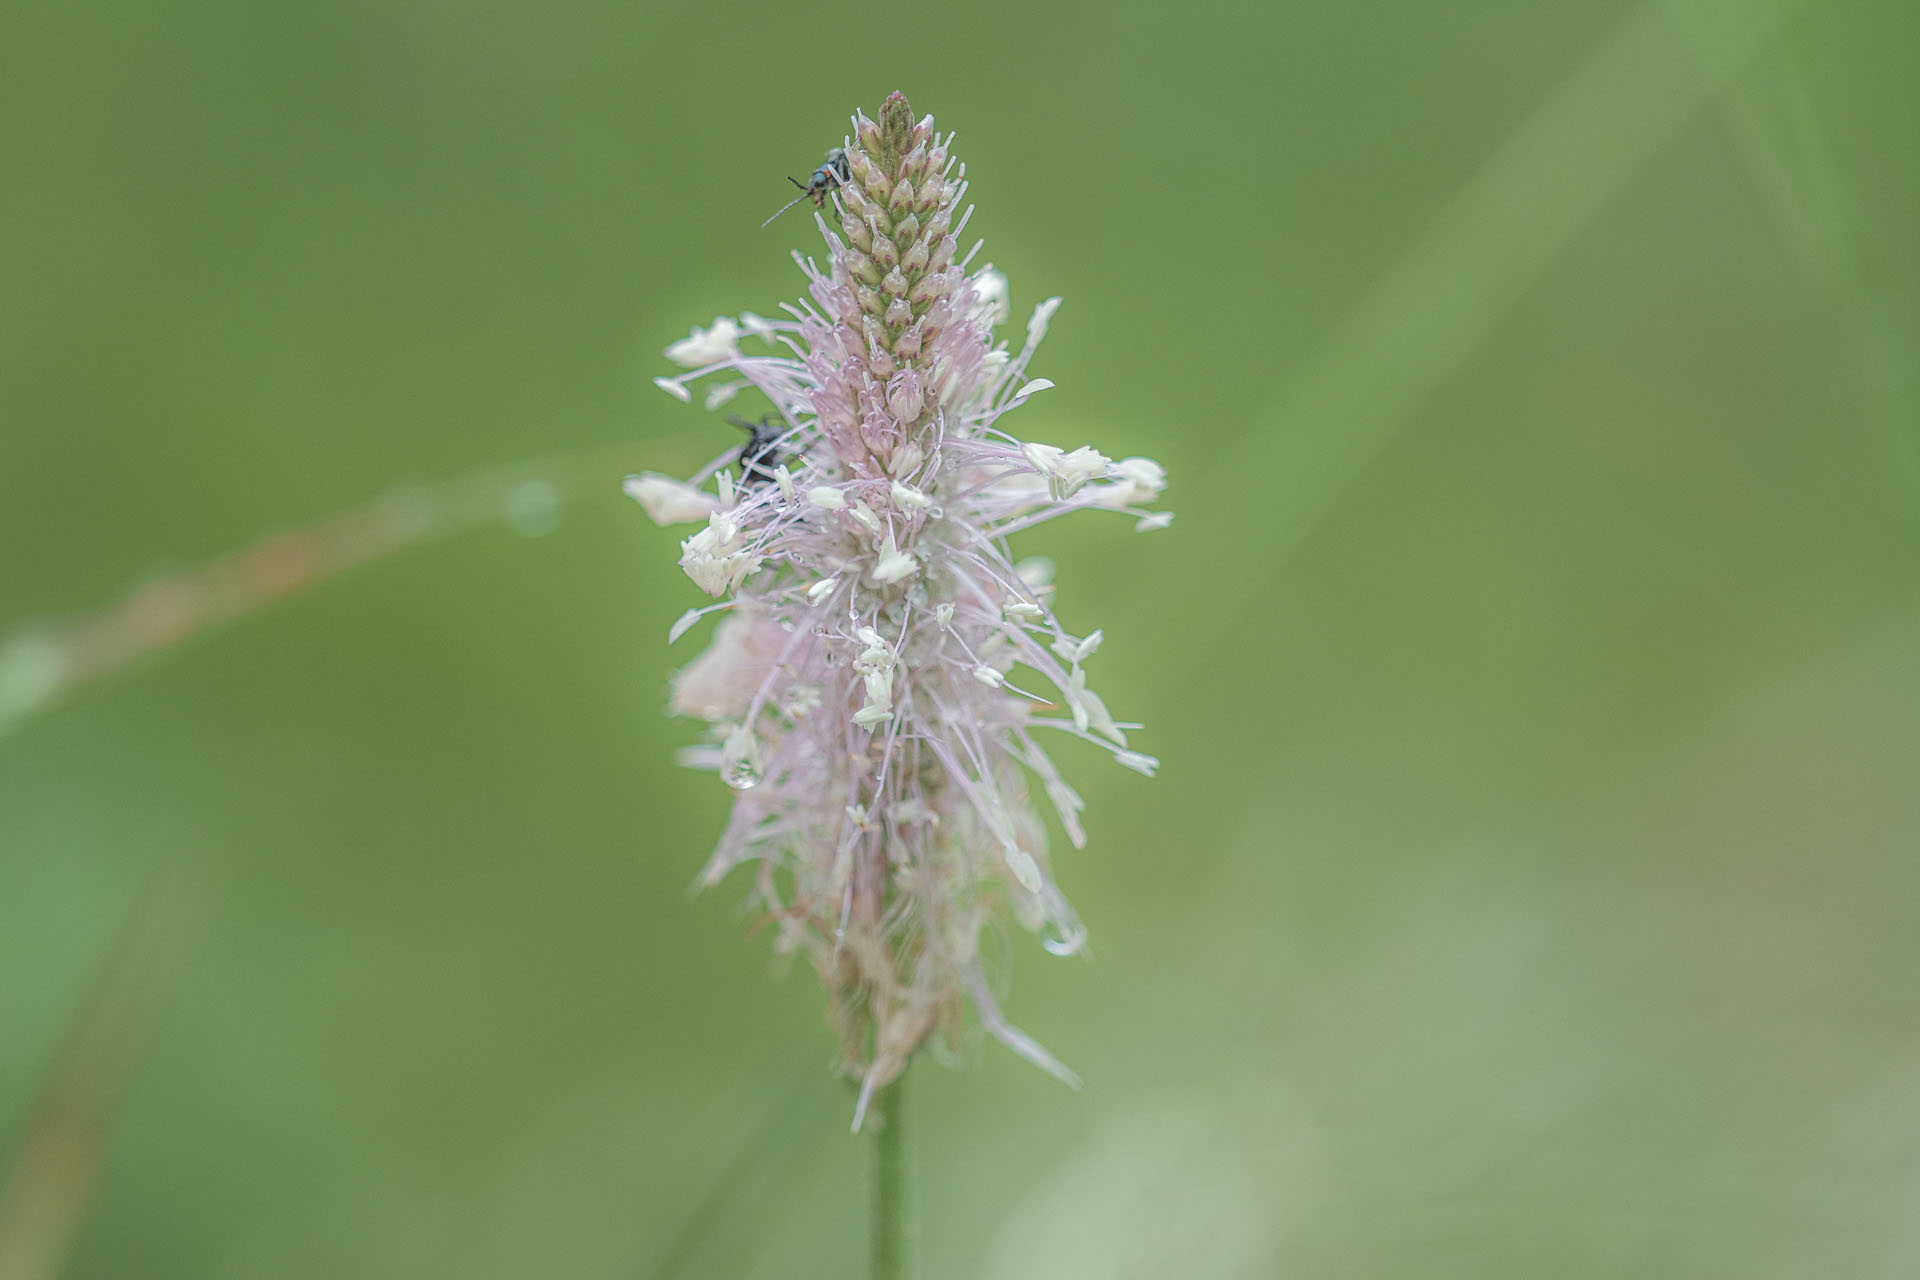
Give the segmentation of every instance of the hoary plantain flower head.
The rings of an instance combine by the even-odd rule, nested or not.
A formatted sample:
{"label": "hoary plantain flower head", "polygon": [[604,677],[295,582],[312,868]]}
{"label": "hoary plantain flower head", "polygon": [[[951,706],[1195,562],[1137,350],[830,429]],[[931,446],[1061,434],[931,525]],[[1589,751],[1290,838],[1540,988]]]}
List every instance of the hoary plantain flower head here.
{"label": "hoary plantain flower head", "polygon": [[686,483],[652,473],[628,478],[626,489],[658,523],[699,523],[681,545],[680,565],[718,603],[687,612],[669,637],[675,641],[706,612],[723,613],[709,646],[674,678],[671,711],[708,722],[707,740],[683,758],[715,772],[737,793],[731,816],[699,882],[710,886],[745,864],[779,952],[806,954],[827,990],[844,1071],[861,1084],[856,1128],[870,1099],[924,1046],[952,1050],[972,1014],[986,1030],[1028,1060],[1072,1083],[1072,1073],[1002,1016],[982,965],[981,938],[998,914],[1009,913],[1057,955],[1079,952],[1087,935],[1055,881],[1033,792],[1043,793],[1071,843],[1083,846],[1082,804],[1041,745],[1048,733],[1099,744],[1121,765],[1150,776],[1158,762],[1137,751],[1086,678],[1102,633],[1069,631],[1056,615],[1050,565],[1012,559],[1008,540],[1032,526],[1080,509],[1132,515],[1137,530],[1164,527],[1171,515],[1148,510],[1165,483],[1155,462],[1025,441],[1009,433],[1013,412],[1051,384],[1026,372],[1060,299],[1036,306],[1017,352],[995,335],[1010,313],[1006,277],[956,252],[967,218],[965,171],[942,136],[895,92],[874,120],[856,113],[853,135],[820,182],[834,220],[815,216],[826,243],[825,265],[796,253],[809,293],[780,318],[722,317],[665,350],[686,372],[656,382],[684,402],[703,378],[708,410],[755,391],[772,405],[747,438]]}

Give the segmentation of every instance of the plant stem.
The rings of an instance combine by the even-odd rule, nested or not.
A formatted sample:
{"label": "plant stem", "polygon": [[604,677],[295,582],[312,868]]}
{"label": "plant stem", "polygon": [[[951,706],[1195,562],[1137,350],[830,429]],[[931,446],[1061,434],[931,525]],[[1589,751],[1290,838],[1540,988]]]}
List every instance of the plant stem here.
{"label": "plant stem", "polygon": [[912,1245],[917,1234],[912,1207],[912,1155],[908,1140],[904,1075],[874,1095],[865,1124],[874,1132],[870,1204],[869,1280],[906,1280],[911,1274]]}

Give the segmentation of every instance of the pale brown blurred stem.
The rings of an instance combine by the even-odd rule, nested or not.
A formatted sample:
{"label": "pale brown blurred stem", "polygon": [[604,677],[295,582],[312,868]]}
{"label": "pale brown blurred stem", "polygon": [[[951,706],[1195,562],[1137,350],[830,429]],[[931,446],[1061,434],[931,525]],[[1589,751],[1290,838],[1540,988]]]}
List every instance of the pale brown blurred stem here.
{"label": "pale brown blurred stem", "polygon": [[293,529],[275,533],[188,570],[152,579],[94,614],[20,630],[0,640],[0,736],[31,715],[55,705],[68,694],[121,673],[184,642],[408,547],[516,518],[517,504],[530,495],[557,501],[592,492],[616,496],[622,474],[664,448],[659,439],[648,445],[628,445],[544,458],[399,491]]}
{"label": "pale brown blurred stem", "polygon": [[0,1280],[53,1280],[62,1270],[92,1201],[119,1103],[145,1055],[184,956],[192,911],[183,888],[171,885],[148,889],[134,907],[79,1004],[29,1111],[11,1158],[0,1177]]}
{"label": "pale brown blurred stem", "polygon": [[913,1161],[908,1125],[903,1076],[875,1094],[864,1124],[874,1134],[871,1167],[869,1280],[904,1280],[912,1275],[913,1247],[918,1235],[914,1212]]}

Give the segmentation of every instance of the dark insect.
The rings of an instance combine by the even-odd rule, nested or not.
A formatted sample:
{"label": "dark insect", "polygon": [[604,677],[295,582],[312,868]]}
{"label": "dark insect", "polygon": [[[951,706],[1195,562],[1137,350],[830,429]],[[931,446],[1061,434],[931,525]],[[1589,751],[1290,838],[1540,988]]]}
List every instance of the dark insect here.
{"label": "dark insect", "polygon": [[767,415],[756,422],[734,415],[728,415],[728,422],[749,433],[749,438],[737,454],[744,484],[755,485],[775,480],[774,469],[783,463],[784,459],[776,450],[776,445],[789,431],[778,415]]}
{"label": "dark insect", "polygon": [[828,192],[850,180],[850,172],[845,150],[838,146],[828,149],[826,163],[815,170],[807,183],[803,184],[789,176],[789,181],[801,190],[801,194],[790,201],[762,224],[764,228],[803,199],[811,198],[816,207],[824,206]]}

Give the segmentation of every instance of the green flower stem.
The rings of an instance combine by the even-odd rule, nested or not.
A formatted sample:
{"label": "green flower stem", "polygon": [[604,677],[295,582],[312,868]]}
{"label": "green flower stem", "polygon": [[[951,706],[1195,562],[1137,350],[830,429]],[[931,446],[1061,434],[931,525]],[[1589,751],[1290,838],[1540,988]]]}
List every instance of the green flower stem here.
{"label": "green flower stem", "polygon": [[869,1280],[906,1280],[911,1274],[911,1254],[917,1231],[913,1208],[912,1154],[909,1141],[903,1076],[875,1094],[864,1124],[873,1134],[872,1176],[871,1180]]}

